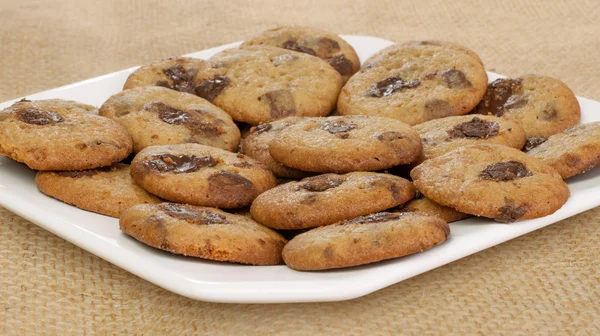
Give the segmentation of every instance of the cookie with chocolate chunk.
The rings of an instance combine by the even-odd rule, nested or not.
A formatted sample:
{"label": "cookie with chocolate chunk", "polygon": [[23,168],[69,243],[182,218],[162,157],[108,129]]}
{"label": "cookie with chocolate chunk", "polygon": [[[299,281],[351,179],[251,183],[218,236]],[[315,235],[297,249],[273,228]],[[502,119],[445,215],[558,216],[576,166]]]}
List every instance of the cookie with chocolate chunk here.
{"label": "cookie with chocolate chunk", "polygon": [[593,122],[595,123],[582,124],[572,127],[560,133],[550,136],[547,141],[532,149],[527,154],[551,166],[565,179],[586,172],[600,164],[600,122]]}
{"label": "cookie with chocolate chunk", "polygon": [[168,252],[206,259],[254,265],[276,265],[281,263],[281,251],[287,241],[278,233],[259,224],[245,216],[228,213],[215,208],[202,207],[172,203],[163,203],[148,205],[137,205],[126,210],[120,218],[120,229],[126,234],[145,244]]}
{"label": "cookie with chocolate chunk", "polygon": [[530,149],[541,143],[550,136],[577,124],[580,119],[580,106],[574,94],[564,83],[557,79],[549,77],[536,75],[527,75],[515,78],[506,78],[498,79],[488,85],[487,92],[473,112],[486,115],[493,115],[518,122],[524,129],[527,137],[526,150]]}
{"label": "cookie with chocolate chunk", "polygon": [[388,118],[369,116],[340,116],[342,117],[311,118],[301,121],[284,129],[270,142],[269,151],[272,157],[277,161],[287,166],[305,171],[320,172],[335,172],[370,171],[386,169],[395,166],[412,162],[420,155],[422,148],[419,136],[412,128],[400,121]]}
{"label": "cookie with chocolate chunk", "polygon": [[252,127],[243,137],[240,144],[240,152],[257,160],[265,164],[277,177],[296,179],[307,177],[310,173],[288,167],[281,164],[273,159],[269,152],[269,144],[279,133],[282,129],[301,121],[305,118],[297,117],[287,117],[282,119]]}
{"label": "cookie with chocolate chunk", "polygon": [[409,201],[401,207],[395,208],[389,211],[396,212],[417,212],[424,213],[438,217],[449,223],[461,220],[472,216],[468,214],[463,213],[451,208],[443,206],[423,196],[419,192],[419,196]]}
{"label": "cookie with chocolate chunk", "polygon": [[232,151],[237,150],[240,138],[240,131],[227,113],[204,99],[190,94],[176,91],[161,87],[146,86],[122,91],[110,97],[101,107],[99,111],[100,115],[113,119],[124,125],[132,136],[136,153],[149,146],[186,143],[197,143]]}
{"label": "cookie with chocolate chunk", "polygon": [[492,218],[501,222],[513,222],[517,220],[541,217],[554,213],[566,202],[570,194],[567,185],[553,168],[530,156],[516,149],[496,144],[478,144],[457,149],[446,154],[424,162],[411,171],[414,186],[424,195],[435,202],[468,214]]}
{"label": "cookie with chocolate chunk", "polygon": [[0,112],[0,154],[16,161],[24,163],[32,169],[41,170],[81,170],[109,166],[127,157],[132,152],[132,140],[126,129],[118,123],[107,118],[97,115],[97,110],[92,106],[72,101],[56,99],[34,101],[22,100]]}
{"label": "cookie with chocolate chunk", "polygon": [[312,117],[328,115],[334,108],[342,83],[340,74],[323,60],[304,53],[274,47],[260,46],[250,46],[246,47],[227,49],[210,58],[211,67],[199,73],[197,77],[195,93],[220,107],[231,115],[234,120],[255,125],[290,116],[307,116]]}
{"label": "cookie with chocolate chunk", "polygon": [[358,56],[353,48],[344,40],[334,33],[310,27],[296,26],[282,26],[265,31],[250,40],[243,43],[242,46],[272,46],[304,53],[318,57],[324,60],[332,66],[341,75],[344,82],[360,68],[360,62]]}
{"label": "cookie with chocolate chunk", "polygon": [[499,144],[518,149],[522,148],[526,141],[525,133],[521,126],[516,122],[492,116],[465,115],[467,116],[456,116],[433,120],[414,126],[414,128],[420,135],[423,147],[423,153],[418,162],[433,158],[444,154],[452,150],[472,144],[487,143],[492,143]]}
{"label": "cookie with chocolate chunk", "polygon": [[38,188],[42,193],[82,209],[117,218],[127,209],[138,204],[151,204],[164,202],[162,200],[150,194],[138,185],[134,183],[130,175],[130,166],[123,164],[117,164],[113,166],[81,171],[40,171],[36,176],[36,183]]}
{"label": "cookie with chocolate chunk", "polygon": [[249,157],[219,149],[198,144],[181,144],[177,145],[154,146],[148,147],[137,154],[131,164],[131,174],[135,182],[151,193],[167,200],[175,202],[223,208],[236,208],[249,206],[256,197],[263,192],[276,186],[277,182],[273,174],[262,164]]}
{"label": "cookie with chocolate chunk", "polygon": [[479,59],[473,57],[468,53],[455,47],[429,44],[403,44],[391,46],[380,51],[367,60],[359,72],[354,75],[343,88],[338,99],[337,110],[339,115],[373,115],[398,119],[410,125],[416,125],[433,119],[466,114],[476,106],[484,95],[487,85],[487,75]]}
{"label": "cookie with chocolate chunk", "polygon": [[427,250],[447,240],[450,234],[450,226],[439,217],[418,213],[399,213],[381,212],[344,221],[334,224],[314,229],[295,237],[287,243],[283,250],[283,259],[286,265],[294,269],[303,271],[333,269],[367,264],[387,259],[396,258]]}
{"label": "cookie with chocolate chunk", "polygon": [[174,90],[193,94],[195,89],[194,83],[197,73],[205,69],[209,66],[208,62],[205,60],[187,57],[181,57],[177,58],[171,58],[155,62],[142,66],[129,75],[123,87],[124,90],[138,87],[157,86],[168,88]]}
{"label": "cookie with chocolate chunk", "polygon": [[334,174],[327,174],[306,178],[300,181],[287,183],[264,192],[255,199],[251,207],[251,212],[254,219],[266,226],[277,229],[300,229],[316,227],[331,224],[339,221],[388,209],[404,203],[412,198],[415,193],[413,186],[407,179],[388,174],[361,172],[354,172],[342,175]]}

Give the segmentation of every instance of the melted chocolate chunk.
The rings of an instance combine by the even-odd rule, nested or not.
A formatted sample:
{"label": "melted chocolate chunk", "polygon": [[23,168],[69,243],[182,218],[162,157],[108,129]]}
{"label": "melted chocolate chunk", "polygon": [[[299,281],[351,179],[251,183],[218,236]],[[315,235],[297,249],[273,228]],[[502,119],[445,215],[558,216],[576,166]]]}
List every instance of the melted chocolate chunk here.
{"label": "melted chocolate chunk", "polygon": [[327,50],[327,53],[330,53],[339,51],[340,49],[339,43],[337,41],[327,38],[319,38],[317,42],[318,47],[322,48]]}
{"label": "melted chocolate chunk", "polygon": [[476,138],[487,139],[491,136],[495,136],[499,133],[500,125],[496,122],[491,122],[481,119],[475,116],[471,121],[462,123],[456,126],[451,130],[447,132],[451,138]]}
{"label": "melted chocolate chunk", "polygon": [[467,79],[465,75],[462,71],[455,69],[450,69],[439,72],[445,83],[449,88],[454,89],[463,89],[472,87],[471,82]]}
{"label": "melted chocolate chunk", "polygon": [[193,83],[196,72],[197,74],[197,69],[193,69],[187,70],[180,64],[175,65],[163,70],[163,72],[167,78],[171,81],[171,84],[165,81],[160,81],[156,83],[158,86],[162,86],[182,92],[193,93],[194,91]]}
{"label": "melted chocolate chunk", "polygon": [[296,114],[296,106],[294,98],[292,94],[289,90],[282,89],[268,92],[258,98],[259,102],[265,100],[269,106],[269,113],[273,118],[277,119]]}
{"label": "melted chocolate chunk", "polygon": [[371,89],[367,91],[365,95],[369,97],[386,97],[392,95],[392,94],[405,88],[412,88],[417,86],[421,83],[419,79],[415,79],[411,81],[405,81],[398,76],[393,76],[380,81],[372,85]]}
{"label": "melted chocolate chunk", "polygon": [[524,164],[516,161],[508,161],[506,162],[500,162],[489,165],[480,173],[479,177],[486,180],[503,181],[508,181],[516,179],[525,177],[532,176],[532,173],[528,170]]}
{"label": "melted chocolate chunk", "polygon": [[304,181],[299,187],[309,191],[316,192],[321,192],[340,186],[344,181],[343,179],[335,175],[321,175],[318,176],[307,178]]}
{"label": "melted chocolate chunk", "polygon": [[339,121],[327,121],[323,123],[322,122],[321,129],[322,129],[332,134],[340,134],[341,132],[341,136],[346,138],[348,137],[347,132],[348,132],[356,128],[356,125],[351,123],[346,123],[346,122],[342,120],[337,120]]}
{"label": "melted chocolate chunk", "polygon": [[516,221],[520,218],[526,213],[527,209],[523,207],[517,207],[512,200],[505,198],[505,205],[499,208],[498,207],[499,214],[493,218],[497,221],[507,223]]}
{"label": "melted chocolate chunk", "polygon": [[60,123],[65,120],[57,113],[53,111],[42,110],[30,108],[29,108],[16,111],[15,114],[16,119],[22,122],[30,124],[39,125],[47,125],[51,124]]}
{"label": "melted chocolate chunk", "polygon": [[194,209],[186,205],[173,203],[169,203],[160,205],[160,209],[166,214],[171,217],[182,220],[192,224],[202,225],[223,224],[230,224],[231,222],[224,215],[205,210]]}
{"label": "melted chocolate chunk", "polygon": [[547,139],[543,137],[531,137],[527,139],[523,149],[525,152],[529,151],[534,148],[540,145],[546,141],[547,141]]}
{"label": "melted chocolate chunk", "polygon": [[272,124],[266,123],[268,124],[263,124],[256,126],[255,131],[256,132],[260,134],[266,132],[267,132],[272,129]]}
{"label": "melted chocolate chunk", "polygon": [[298,44],[296,39],[295,38],[291,38],[287,40],[281,45],[282,48],[299,52],[306,53],[311,55],[316,56],[316,52],[312,49],[307,47],[302,46]]}
{"label": "melted chocolate chunk", "polygon": [[402,213],[379,212],[365,216],[358,217],[350,220],[347,220],[341,223],[342,225],[349,224],[360,224],[373,223],[384,222],[398,219],[402,217]]}
{"label": "melted chocolate chunk", "polygon": [[254,191],[254,186],[252,182],[246,178],[236,173],[225,171],[218,171],[217,173],[213,174],[208,178],[209,184],[209,188],[214,191],[220,190],[224,193],[248,192],[249,189]]}
{"label": "melted chocolate chunk", "polygon": [[144,165],[150,170],[157,171],[163,173],[173,173],[177,174],[182,173],[188,173],[197,171],[201,168],[206,167],[214,167],[218,162],[210,156],[198,157],[194,155],[184,155],[162,154],[160,155],[155,155],[150,157],[144,161]]}
{"label": "melted chocolate chunk", "polygon": [[327,60],[330,65],[343,76],[349,75],[352,74],[353,70],[353,66],[352,62],[347,59],[344,55],[340,55],[335,57],[330,58]]}
{"label": "melted chocolate chunk", "polygon": [[426,120],[431,120],[445,117],[455,115],[454,108],[446,101],[439,99],[434,99],[427,101],[424,105],[424,116]]}
{"label": "melted chocolate chunk", "polygon": [[216,75],[211,79],[207,79],[198,84],[198,85],[195,89],[195,93],[199,96],[212,102],[220,93],[226,89],[230,82],[229,78],[225,76],[220,75]]}
{"label": "melted chocolate chunk", "polygon": [[502,116],[505,112],[506,109],[516,108],[524,105],[527,101],[522,97],[510,98],[514,95],[520,94],[522,91],[522,79],[498,79],[488,85],[489,86],[482,100],[476,108],[477,112],[483,114],[491,113],[497,116]]}
{"label": "melted chocolate chunk", "polygon": [[[199,110],[182,111],[172,107],[164,103],[158,101],[149,103],[144,106],[144,109],[158,114],[159,119],[169,124],[176,125],[180,125],[184,126],[190,130],[192,134],[192,138],[190,141],[194,142],[194,140],[198,141],[203,138],[214,136],[224,133],[223,126],[223,121],[214,117],[212,114]],[[200,139],[193,139],[196,137],[200,138]]]}

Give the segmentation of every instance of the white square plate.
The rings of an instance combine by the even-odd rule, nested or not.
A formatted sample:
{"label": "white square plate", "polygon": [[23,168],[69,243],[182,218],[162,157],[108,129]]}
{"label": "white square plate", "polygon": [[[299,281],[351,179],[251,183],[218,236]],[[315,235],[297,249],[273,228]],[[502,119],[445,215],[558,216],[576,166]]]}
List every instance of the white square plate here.
{"label": "white square plate", "polygon": [[[0,205],[80,247],[140,277],[168,290],[194,299],[219,302],[258,303],[338,301],[359,297],[461,258],[569,217],[600,205],[600,168],[568,180],[571,196],[567,203],[554,214],[541,218],[508,224],[499,223],[484,219],[472,218],[451,224],[452,235],[448,241],[433,249],[406,257],[348,269],[316,272],[298,272],[283,266],[247,266],[207,261],[175,255],[147,247],[121,233],[116,219],[81,210],[40,194],[34,182],[35,172],[23,165],[0,157]],[[136,68],[132,68],[74,84],[28,96],[29,99],[64,98],[99,106],[110,96],[120,91],[127,77]],[[343,36],[357,51],[362,60],[392,43],[378,38],[361,36]],[[600,120],[600,103],[579,97],[583,123]],[[205,59],[222,50],[239,44],[239,42],[187,55]],[[0,104],[0,108],[8,107],[14,100]],[[489,72],[490,81],[501,76]]]}

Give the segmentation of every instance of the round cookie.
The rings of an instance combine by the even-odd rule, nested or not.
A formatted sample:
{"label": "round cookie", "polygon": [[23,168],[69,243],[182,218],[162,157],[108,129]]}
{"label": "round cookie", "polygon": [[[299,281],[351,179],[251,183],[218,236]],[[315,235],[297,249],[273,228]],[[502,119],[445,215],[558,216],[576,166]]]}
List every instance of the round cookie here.
{"label": "round cookie", "polygon": [[276,265],[281,263],[281,252],[286,240],[279,234],[274,231],[262,226],[246,216],[232,214],[213,208],[202,207],[172,203],[164,203],[148,205],[137,205],[125,211],[119,221],[121,230],[128,235],[150,246],[173,253],[213,260],[255,265]]}
{"label": "round cookie", "polygon": [[588,171],[600,163],[600,122],[593,122],[595,123],[582,124],[572,127],[560,133],[550,136],[547,141],[528,151],[528,154],[537,159],[552,167],[565,179]]}
{"label": "round cookie", "polygon": [[496,144],[479,144],[458,149],[436,158],[425,161],[411,171],[414,186],[428,198],[444,206],[450,207],[462,212],[494,219],[501,222],[513,222],[517,220],[541,217],[554,213],[566,202],[570,194],[567,185],[553,168],[516,149]]}
{"label": "round cookie", "polygon": [[291,268],[302,271],[333,269],[361,265],[403,256],[427,250],[445,241],[450,234],[450,228],[448,224],[438,217],[419,213],[397,213],[381,212],[314,229],[296,236],[286,244],[283,250],[283,261]]}
{"label": "round cookie", "polygon": [[337,112],[341,115],[373,115],[398,119],[410,125],[415,125],[431,120],[451,116],[466,114],[476,106],[484,95],[487,84],[487,75],[480,61],[462,50],[441,45],[424,45],[405,44],[390,46],[377,53],[367,60],[360,71],[349,80],[342,90],[338,99]]}
{"label": "round cookie", "polygon": [[132,152],[132,140],[125,128],[115,121],[97,115],[97,110],[91,106],[72,101],[58,99],[31,101],[23,99],[0,112],[0,155],[6,156],[16,161],[24,163],[32,169],[41,170],[81,170],[109,166],[127,157]]}
{"label": "round cookie", "polygon": [[443,206],[421,195],[420,197],[413,199],[409,201],[401,207],[396,208],[390,211],[395,212],[417,212],[424,213],[438,217],[449,223],[461,220],[466,218],[471,217],[471,215],[460,212],[448,207]]}
{"label": "round cookie", "polygon": [[209,63],[205,60],[187,57],[180,57],[175,59],[171,58],[154,62],[150,64],[142,66],[132,73],[127,79],[123,87],[124,90],[139,87],[154,86],[158,86],[167,88],[182,92],[190,93],[194,93],[195,88],[194,84],[197,73],[209,67]]}
{"label": "round cookie", "polygon": [[418,162],[433,158],[444,154],[452,150],[473,144],[486,143],[492,143],[499,144],[518,149],[521,149],[525,143],[526,139],[525,133],[521,126],[516,122],[493,116],[465,115],[467,116],[456,116],[433,120],[412,127],[419,133],[423,147],[423,152]]}
{"label": "round cookie", "polygon": [[487,115],[493,115],[518,122],[526,132],[527,140],[526,148],[530,149],[551,136],[577,124],[580,119],[580,106],[573,92],[560,80],[549,77],[534,75],[526,75],[514,79],[508,78],[498,79],[488,85],[487,92],[476,108],[474,112]]}
{"label": "round cookie", "polygon": [[318,58],[306,54],[274,47],[256,46],[227,49],[210,58],[211,68],[198,74],[195,91],[197,95],[210,101],[230,114],[234,120],[256,125],[289,116],[326,116],[333,110],[342,84],[341,76],[326,62]]}
{"label": "round cookie", "polygon": [[327,174],[306,178],[298,182],[290,182],[264,192],[255,199],[251,207],[251,212],[254,219],[266,226],[277,229],[301,229],[322,226],[391,208],[400,205],[413,198],[415,192],[411,183],[407,180],[393,175],[377,173],[361,172],[354,172],[343,175],[333,174]]}
{"label": "round cookie", "polygon": [[236,208],[249,206],[256,197],[263,192],[276,186],[277,181],[271,172],[259,162],[251,158],[219,149],[198,144],[180,144],[148,147],[137,154],[131,164],[131,174],[135,182],[153,194],[170,201],[189,204],[223,208]]}
{"label": "round cookie", "polygon": [[36,184],[42,193],[82,209],[117,218],[127,209],[138,204],[161,203],[160,199],[150,194],[133,182],[130,173],[130,165],[116,164],[112,166],[82,171],[39,171],[36,176]]}
{"label": "round cookie", "polygon": [[310,173],[284,166],[273,159],[269,152],[269,144],[279,133],[282,129],[306,119],[301,117],[287,117],[282,119],[252,127],[243,137],[240,144],[240,152],[261,162],[267,166],[276,176],[284,178],[299,179],[308,176]]}
{"label": "round cookie", "polygon": [[304,53],[319,57],[327,62],[342,76],[343,82],[346,82],[350,76],[357,72],[360,67],[360,62],[358,56],[353,48],[344,40],[334,33],[310,27],[296,26],[282,26],[265,31],[250,40],[243,43],[242,46],[250,46],[257,45],[277,47]]}
{"label": "round cookie", "polygon": [[483,62],[479,56],[475,52],[468,48],[464,46],[454,42],[449,41],[433,40],[422,40],[418,41],[408,41],[401,44],[406,45],[413,45],[417,46],[422,45],[430,45],[439,46],[456,50],[464,53],[476,59],[479,63],[483,65]]}
{"label": "round cookie", "polygon": [[203,99],[193,95],[176,91],[161,87],[146,86],[122,91],[110,97],[101,107],[99,111],[100,115],[113,119],[125,126],[133,138],[134,148],[136,153],[149,146],[186,143],[198,143],[231,151],[237,150],[240,138],[240,131],[227,113]]}
{"label": "round cookie", "polygon": [[282,130],[270,143],[269,150],[272,157],[277,161],[287,166],[305,171],[320,172],[336,172],[369,171],[386,169],[395,166],[412,162],[420,155],[422,148],[419,136],[412,128],[400,121],[392,119],[370,116],[343,116],[341,117],[312,118],[301,121]]}

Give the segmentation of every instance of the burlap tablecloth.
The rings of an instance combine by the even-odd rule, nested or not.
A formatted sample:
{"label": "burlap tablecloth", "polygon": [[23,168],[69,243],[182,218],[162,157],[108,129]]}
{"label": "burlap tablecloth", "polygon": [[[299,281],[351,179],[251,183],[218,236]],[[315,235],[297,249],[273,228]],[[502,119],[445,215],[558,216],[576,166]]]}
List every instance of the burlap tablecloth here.
{"label": "burlap tablecloth", "polygon": [[[337,334],[360,335],[393,333],[420,334],[600,334],[600,207],[593,210],[358,299],[334,303],[259,305],[201,303],[167,292],[84,251],[0,207],[0,335],[49,334],[271,334]],[[0,0],[0,101],[10,99],[170,56],[183,54],[247,38],[255,33],[280,24],[312,25],[340,33],[371,35],[397,41],[428,38],[456,40],[478,51],[488,69],[509,75],[536,73],[562,78],[578,95],[600,100],[600,1],[498,1],[495,5],[482,1],[455,3],[447,1],[304,1],[65,1]]]}

